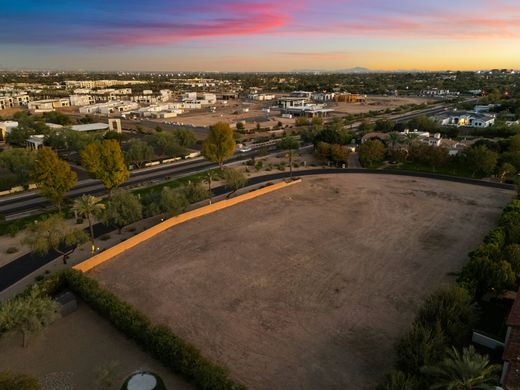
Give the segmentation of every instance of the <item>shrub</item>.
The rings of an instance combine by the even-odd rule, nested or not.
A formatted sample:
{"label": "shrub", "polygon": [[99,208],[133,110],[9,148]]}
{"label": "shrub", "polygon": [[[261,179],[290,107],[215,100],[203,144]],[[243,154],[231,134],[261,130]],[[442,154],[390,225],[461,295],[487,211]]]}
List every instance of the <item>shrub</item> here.
{"label": "shrub", "polygon": [[37,379],[25,374],[18,373],[14,373],[10,371],[0,371],[0,389],[7,390],[37,390],[42,389]]}
{"label": "shrub", "polygon": [[16,247],[9,247],[6,251],[5,253],[8,254],[13,254],[17,252],[18,252],[18,248]]}
{"label": "shrub", "polygon": [[406,373],[413,375],[419,375],[421,367],[428,364],[434,364],[442,360],[446,345],[446,339],[443,334],[440,324],[434,321],[433,324],[425,325],[415,322],[411,330],[400,339],[396,347],[397,356],[396,367]]}
{"label": "shrub", "polygon": [[461,287],[455,286],[450,288],[438,291],[429,296],[424,302],[419,310],[416,322],[428,327],[437,322],[440,326],[441,330],[444,334],[449,345],[461,346],[471,338],[472,329],[478,319],[477,308],[467,290]]}

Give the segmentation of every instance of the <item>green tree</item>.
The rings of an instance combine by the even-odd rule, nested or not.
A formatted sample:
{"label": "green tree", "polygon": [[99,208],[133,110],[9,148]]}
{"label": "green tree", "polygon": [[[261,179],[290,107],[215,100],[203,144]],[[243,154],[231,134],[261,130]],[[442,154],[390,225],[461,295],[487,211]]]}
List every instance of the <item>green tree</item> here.
{"label": "green tree", "polygon": [[131,139],[126,145],[125,159],[128,164],[133,164],[138,168],[142,168],[146,162],[151,161],[154,157],[154,150],[147,142],[136,139]]}
{"label": "green tree", "polygon": [[393,131],[394,126],[394,122],[388,119],[380,119],[375,122],[375,124],[374,131],[387,133]]}
{"label": "green tree", "polygon": [[56,153],[51,149],[46,146],[38,150],[35,161],[30,172],[30,176],[38,186],[42,195],[47,198],[52,202],[61,210],[61,205],[63,201],[65,194],[73,188],[77,181],[77,174],[73,171],[68,163],[60,159]]}
{"label": "green tree", "polygon": [[243,131],[245,130],[245,126],[243,122],[237,122],[236,125],[236,129],[239,131]]}
{"label": "green tree", "polygon": [[105,188],[111,193],[113,189],[124,183],[128,179],[129,174],[119,143],[114,140],[105,140],[101,143],[90,144],[82,150],[81,155],[82,164],[93,177],[102,181]]}
{"label": "green tree", "polygon": [[497,176],[499,180],[503,181],[508,177],[516,173],[516,167],[511,164],[507,162],[506,162],[502,164],[501,164],[497,172]]}
{"label": "green tree", "polygon": [[45,254],[52,250],[62,255],[63,263],[67,265],[67,258],[82,244],[88,241],[88,236],[83,230],[74,228],[58,214],[55,214],[42,221],[36,221],[28,227],[26,237],[22,241],[30,247],[31,251],[36,253]]}
{"label": "green tree", "polygon": [[374,128],[374,124],[366,120],[363,120],[358,127],[359,131],[364,134],[371,132]]}
{"label": "green tree", "polygon": [[227,168],[222,171],[224,179],[226,188],[232,191],[225,198],[230,198],[232,194],[233,194],[239,189],[244,187],[247,182],[247,177],[243,173],[238,170],[230,168]]}
{"label": "green tree", "polygon": [[196,143],[196,138],[192,131],[188,129],[184,128],[180,128],[173,131],[173,134],[178,144],[183,147],[188,147]]}
{"label": "green tree", "polygon": [[27,347],[27,340],[30,333],[39,331],[52,322],[57,316],[58,305],[50,298],[41,294],[40,290],[37,286],[33,286],[28,294],[16,298],[0,304],[0,330],[9,331],[17,331],[21,333],[23,337],[23,346]]}
{"label": "green tree", "polygon": [[119,190],[114,192],[105,209],[102,215],[103,222],[107,225],[117,227],[120,235],[121,234],[123,227],[139,220],[142,218],[142,206],[138,198],[130,192],[123,190]]}
{"label": "green tree", "polygon": [[189,204],[189,202],[185,195],[182,191],[168,187],[163,187],[160,196],[160,203],[161,211],[169,215],[177,215],[181,213]]}
{"label": "green tree", "polygon": [[476,147],[466,148],[463,153],[466,166],[473,172],[473,176],[478,175],[486,176],[491,174],[494,172],[497,162],[498,156],[496,152],[489,150],[485,145],[481,145]]}
{"label": "green tree", "polygon": [[207,188],[198,182],[194,182],[190,181],[188,184],[184,185],[181,189],[190,203],[195,203],[207,199],[209,195]]}
{"label": "green tree", "polygon": [[287,136],[283,137],[278,144],[278,147],[282,150],[287,150],[288,152],[289,162],[290,174],[290,178],[292,178],[293,164],[292,162],[293,158],[293,152],[299,148],[299,144],[297,140],[293,137]]}
{"label": "green tree", "polygon": [[446,345],[446,340],[440,326],[436,321],[426,326],[415,322],[411,330],[400,339],[396,347],[397,360],[396,363],[398,369],[408,374],[415,375],[420,374],[420,369],[425,365],[434,364],[442,359]]}
{"label": "green tree", "polygon": [[478,319],[477,309],[476,305],[472,302],[472,298],[466,289],[456,286],[441,290],[434,293],[427,298],[419,310],[416,321],[425,326],[437,322],[439,323],[449,345],[460,345],[471,338],[472,330]]}
{"label": "green tree", "polygon": [[9,148],[0,153],[0,167],[3,167],[7,169],[16,176],[20,183],[25,184],[29,181],[30,175],[36,156],[36,152],[25,148]]}
{"label": "green tree", "polygon": [[375,139],[366,142],[359,147],[359,159],[362,165],[365,166],[372,167],[377,164],[383,161],[385,157],[386,151],[385,145],[379,140]]}
{"label": "green tree", "polygon": [[220,122],[211,127],[209,135],[203,143],[202,148],[202,155],[210,161],[218,163],[220,168],[222,169],[224,160],[232,156],[235,150],[236,146],[233,132],[228,123]]}
{"label": "green tree", "polygon": [[58,111],[54,111],[50,112],[46,112],[42,115],[46,122],[47,122],[60,125],[65,126],[72,124],[72,122],[69,116]]}
{"label": "green tree", "polygon": [[90,195],[83,194],[80,198],[75,199],[73,205],[73,209],[77,214],[86,218],[89,224],[89,229],[92,247],[92,251],[94,251],[95,245],[94,241],[93,220],[97,215],[98,217],[105,208],[105,205],[102,203],[100,198]]}
{"label": "green tree", "polygon": [[494,390],[498,384],[498,374],[500,370],[499,366],[490,364],[488,358],[477,353],[474,347],[463,348],[462,354],[454,347],[445,359],[438,363],[439,364],[424,367],[422,371],[431,378],[432,382],[430,389],[435,390]]}
{"label": "green tree", "polygon": [[163,132],[161,133],[156,133],[149,135],[145,137],[145,141],[150,145],[151,145],[155,152],[159,156],[174,157],[186,155],[186,149],[178,143],[177,137],[171,133]]}
{"label": "green tree", "polygon": [[0,371],[0,389],[7,390],[40,390],[41,388],[40,384],[37,379],[25,374],[19,373],[14,373],[10,371]]}

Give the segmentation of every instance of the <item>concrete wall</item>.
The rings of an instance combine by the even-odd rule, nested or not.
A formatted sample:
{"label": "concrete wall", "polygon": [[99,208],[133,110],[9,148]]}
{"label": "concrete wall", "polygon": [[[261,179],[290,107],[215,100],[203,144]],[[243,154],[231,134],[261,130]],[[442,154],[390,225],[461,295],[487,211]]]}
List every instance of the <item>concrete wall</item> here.
{"label": "concrete wall", "polygon": [[138,234],[119,244],[114,246],[73,267],[74,269],[86,272],[122,253],[132,248],[166,230],[172,227],[187,221],[210,214],[212,213],[254,198],[301,182],[301,179],[299,179],[288,183],[284,182],[279,183],[229,199],[224,200],[213,204],[196,209],[174,217],[152,227],[143,232]]}

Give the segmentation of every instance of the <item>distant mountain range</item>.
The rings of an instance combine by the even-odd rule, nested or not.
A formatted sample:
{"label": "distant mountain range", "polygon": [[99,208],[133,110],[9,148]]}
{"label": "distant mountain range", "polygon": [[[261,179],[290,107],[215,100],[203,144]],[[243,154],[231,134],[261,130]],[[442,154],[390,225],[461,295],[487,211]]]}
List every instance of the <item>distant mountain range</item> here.
{"label": "distant mountain range", "polygon": [[355,74],[378,73],[427,73],[428,71],[413,69],[391,70],[393,71],[383,70],[374,70],[363,67],[355,67],[351,68],[334,70],[328,70],[308,69],[296,70],[291,73],[309,73],[332,74]]}

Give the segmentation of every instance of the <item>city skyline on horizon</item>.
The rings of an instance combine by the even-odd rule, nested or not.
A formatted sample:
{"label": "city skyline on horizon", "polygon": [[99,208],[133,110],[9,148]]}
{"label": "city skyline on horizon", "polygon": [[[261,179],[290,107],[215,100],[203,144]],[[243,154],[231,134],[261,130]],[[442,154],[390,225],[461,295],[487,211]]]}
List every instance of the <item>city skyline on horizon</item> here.
{"label": "city skyline on horizon", "polygon": [[0,69],[36,69],[102,71],[138,71],[249,72],[336,71],[356,67],[364,67],[374,71],[440,71],[451,70],[520,69],[520,52],[517,48],[520,37],[520,5],[513,0],[459,0],[452,2],[441,0],[431,4],[417,4],[411,0],[397,1],[371,0],[362,2],[331,0],[323,8],[317,0],[277,2],[272,0],[224,1],[215,3],[203,0],[194,5],[185,0],[174,1],[158,0],[146,4],[135,0],[103,2],[96,0],[81,4],[70,0],[50,1],[29,0],[22,4],[2,1],[3,12],[0,16]]}

